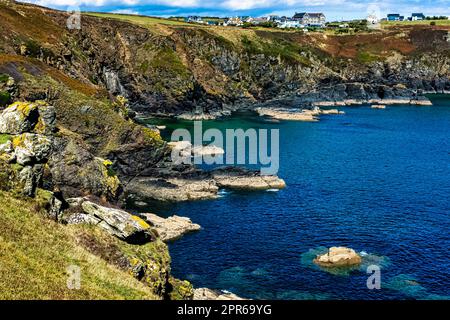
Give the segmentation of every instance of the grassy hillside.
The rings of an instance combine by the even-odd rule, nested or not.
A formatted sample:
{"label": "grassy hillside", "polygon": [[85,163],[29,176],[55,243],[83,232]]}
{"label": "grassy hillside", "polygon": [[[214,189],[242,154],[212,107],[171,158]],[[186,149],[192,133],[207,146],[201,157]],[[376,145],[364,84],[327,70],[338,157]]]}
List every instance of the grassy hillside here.
{"label": "grassy hillside", "polygon": [[[150,288],[137,280],[130,275],[89,252],[83,246],[79,245],[77,239],[74,235],[75,229],[58,224],[43,217],[40,213],[39,200],[21,200],[15,198],[10,194],[0,190],[0,299],[159,299],[152,292]],[[81,290],[70,290],[67,286],[68,275],[66,270],[71,264],[81,267]]]}

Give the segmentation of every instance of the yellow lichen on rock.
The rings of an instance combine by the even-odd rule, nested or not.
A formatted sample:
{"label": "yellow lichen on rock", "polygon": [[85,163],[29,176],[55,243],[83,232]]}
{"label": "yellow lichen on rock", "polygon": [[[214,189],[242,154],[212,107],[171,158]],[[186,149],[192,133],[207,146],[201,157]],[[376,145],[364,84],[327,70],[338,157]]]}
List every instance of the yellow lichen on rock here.
{"label": "yellow lichen on rock", "polygon": [[144,229],[149,229],[150,227],[150,225],[144,221],[144,220],[137,216],[132,215],[134,216],[130,217],[135,221],[139,223],[140,226]]}

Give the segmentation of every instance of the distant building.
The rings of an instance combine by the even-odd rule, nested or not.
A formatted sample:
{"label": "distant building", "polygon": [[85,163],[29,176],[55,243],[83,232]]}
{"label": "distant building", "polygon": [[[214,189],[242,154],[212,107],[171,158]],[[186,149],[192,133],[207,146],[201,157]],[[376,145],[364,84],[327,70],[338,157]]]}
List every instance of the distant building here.
{"label": "distant building", "polygon": [[418,21],[425,20],[426,17],[425,16],[423,13],[413,13],[411,17],[411,20],[414,21]]}
{"label": "distant building", "polygon": [[400,14],[388,14],[387,16],[387,20],[390,21],[400,21],[400,16],[401,18]]}
{"label": "distant building", "polygon": [[237,17],[232,17],[225,20],[224,25],[225,26],[242,26],[244,23],[241,18]]}
{"label": "distant building", "polygon": [[251,18],[253,19],[249,22],[255,25],[258,25],[264,23],[266,23],[270,20],[266,17],[262,17],[258,18]]}
{"label": "distant building", "polygon": [[322,13],[308,13],[304,12],[302,13],[297,13],[293,16],[293,20],[298,21],[303,25],[310,26],[317,26],[322,27],[324,26],[326,22],[326,18],[324,14]]}
{"label": "distant building", "polygon": [[278,27],[283,29],[290,28],[302,28],[305,26],[301,24],[300,21],[290,19],[286,19],[278,24]]}
{"label": "distant building", "polygon": [[189,16],[186,20],[187,22],[198,23],[203,23],[202,17],[198,16]]}

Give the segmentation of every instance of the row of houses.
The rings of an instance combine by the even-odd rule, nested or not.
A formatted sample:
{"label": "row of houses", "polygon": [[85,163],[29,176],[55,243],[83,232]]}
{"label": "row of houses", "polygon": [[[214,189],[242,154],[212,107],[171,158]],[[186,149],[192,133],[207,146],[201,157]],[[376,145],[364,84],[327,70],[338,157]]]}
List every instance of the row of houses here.
{"label": "row of houses", "polygon": [[418,21],[425,20],[426,18],[426,16],[422,13],[411,13],[413,14],[409,17],[405,18],[406,17],[396,13],[394,14],[388,14],[387,17],[387,21]]}
{"label": "row of houses", "polygon": [[301,13],[296,13],[293,17],[279,16],[274,15],[265,17],[251,17],[249,16],[226,18],[221,22],[204,20],[198,16],[191,16],[185,19],[189,22],[204,24],[220,24],[226,26],[242,26],[246,24],[256,25],[271,24],[280,28],[294,28],[317,27],[324,27],[327,19],[323,13],[308,13],[305,12]]}

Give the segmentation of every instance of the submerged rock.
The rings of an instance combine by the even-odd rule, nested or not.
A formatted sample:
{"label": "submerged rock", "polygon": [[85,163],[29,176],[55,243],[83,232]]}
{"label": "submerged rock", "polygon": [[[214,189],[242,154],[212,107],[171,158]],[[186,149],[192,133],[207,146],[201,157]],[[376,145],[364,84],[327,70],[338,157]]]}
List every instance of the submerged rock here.
{"label": "submerged rock", "polygon": [[230,300],[246,300],[234,294],[228,292],[224,292],[213,290],[206,288],[199,288],[194,290],[194,300],[223,300],[221,301]]}
{"label": "submerged rock", "polygon": [[313,261],[318,265],[324,267],[335,267],[352,266],[356,266],[362,264],[362,259],[360,255],[356,253],[353,249],[342,247],[333,247],[328,250],[328,253],[321,255],[317,256],[317,258]]}
{"label": "submerged rock", "polygon": [[185,217],[173,216],[166,219],[160,217],[154,214],[148,213],[141,215],[145,221],[152,225],[156,229],[162,241],[166,242],[175,240],[187,233],[200,230],[201,229],[200,225],[192,223],[190,219]]}

